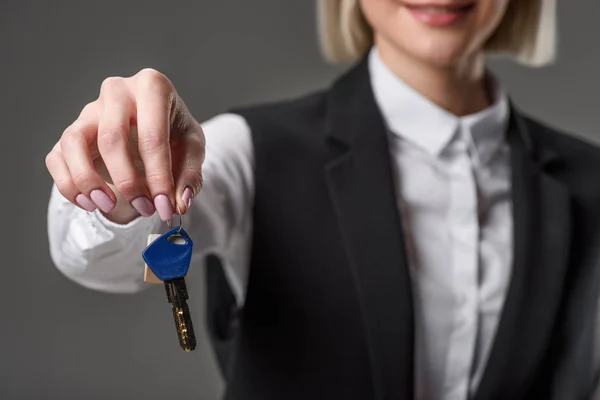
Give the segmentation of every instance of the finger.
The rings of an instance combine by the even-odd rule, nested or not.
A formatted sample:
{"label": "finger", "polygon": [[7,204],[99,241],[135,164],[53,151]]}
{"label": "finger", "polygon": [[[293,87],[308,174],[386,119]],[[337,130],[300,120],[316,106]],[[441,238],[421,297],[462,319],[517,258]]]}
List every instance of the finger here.
{"label": "finger", "polygon": [[58,190],[62,195],[64,197],[75,205],[87,211],[92,212],[97,208],[95,204],[88,197],[81,193],[73,181],[66,163],[60,151],[60,146],[57,144],[53,149],[46,157],[46,166],[56,185]]}
{"label": "finger", "polygon": [[176,201],[178,206],[182,213],[186,213],[191,206],[191,201],[198,193],[202,186],[202,165],[204,158],[204,136],[201,129],[198,124],[198,133],[189,133],[182,139],[181,144],[174,149],[174,154],[178,155],[177,159],[180,162],[174,161],[173,168],[176,181]]}
{"label": "finger", "polygon": [[60,141],[60,151],[70,174],[72,180],[78,191],[91,200],[104,212],[110,212],[114,207],[116,203],[116,198],[113,192],[101,176],[94,167],[91,155],[90,147],[96,135],[97,129],[97,116],[89,115],[85,118],[79,119],[66,129]]}
{"label": "finger", "polygon": [[169,138],[170,134],[170,111],[173,107],[174,91],[168,79],[158,72],[151,70],[146,70],[139,73],[136,82],[136,100],[138,143],[140,156],[144,164],[146,183],[151,195],[154,200],[155,206],[162,220],[169,220],[173,217],[174,193],[174,187]]}
{"label": "finger", "polygon": [[151,216],[155,211],[154,206],[150,200],[148,190],[143,179],[136,169],[129,142],[129,138],[132,116],[135,112],[134,105],[123,78],[109,78],[102,84],[100,115],[98,126],[98,149],[113,183],[119,194],[135,208],[138,213],[144,216]]}

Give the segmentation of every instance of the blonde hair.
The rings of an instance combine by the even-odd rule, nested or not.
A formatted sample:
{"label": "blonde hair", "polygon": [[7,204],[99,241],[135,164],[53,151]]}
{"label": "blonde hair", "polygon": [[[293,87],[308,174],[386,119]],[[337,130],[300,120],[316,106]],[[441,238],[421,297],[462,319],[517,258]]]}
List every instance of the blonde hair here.
{"label": "blonde hair", "polygon": [[[525,65],[533,67],[547,65],[554,61],[556,53],[557,38],[556,27],[556,0],[510,0],[506,14],[496,30],[485,44],[484,51],[489,54],[501,54],[508,55]],[[364,16],[360,8],[360,0],[318,0],[318,25],[321,48],[327,60],[334,62],[355,61],[361,57],[373,44],[373,31]]]}

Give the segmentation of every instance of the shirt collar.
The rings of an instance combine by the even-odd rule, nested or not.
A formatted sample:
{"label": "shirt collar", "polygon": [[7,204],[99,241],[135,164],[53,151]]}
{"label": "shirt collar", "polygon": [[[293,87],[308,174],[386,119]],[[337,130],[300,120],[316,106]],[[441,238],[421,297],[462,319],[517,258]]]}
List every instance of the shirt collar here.
{"label": "shirt collar", "polygon": [[485,163],[504,141],[509,117],[508,97],[497,82],[493,80],[495,94],[493,103],[487,108],[474,114],[458,117],[440,107],[423,96],[395,75],[383,62],[379,56],[376,47],[373,47],[369,55],[369,67],[371,83],[376,101],[386,124],[391,132],[419,147],[434,156],[438,157],[454,138],[462,137],[467,143],[475,154],[475,158],[481,163]]}

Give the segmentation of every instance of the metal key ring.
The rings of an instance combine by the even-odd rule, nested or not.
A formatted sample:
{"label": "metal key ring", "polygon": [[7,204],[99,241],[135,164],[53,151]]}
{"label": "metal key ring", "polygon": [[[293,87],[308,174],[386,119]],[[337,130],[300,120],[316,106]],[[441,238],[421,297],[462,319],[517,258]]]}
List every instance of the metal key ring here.
{"label": "metal key ring", "polygon": [[[176,205],[179,218],[179,228],[177,232],[180,232],[183,227],[183,218],[179,205]],[[170,230],[173,226],[172,225],[172,221],[168,219],[167,224],[167,225]]]}

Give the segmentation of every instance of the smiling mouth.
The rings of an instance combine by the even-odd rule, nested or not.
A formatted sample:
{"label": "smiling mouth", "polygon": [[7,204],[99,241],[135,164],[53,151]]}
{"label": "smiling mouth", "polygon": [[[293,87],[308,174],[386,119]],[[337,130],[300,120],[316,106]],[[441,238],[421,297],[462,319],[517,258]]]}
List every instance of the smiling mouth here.
{"label": "smiling mouth", "polygon": [[403,6],[420,22],[433,27],[441,27],[454,25],[468,15],[475,7],[475,1],[466,2],[445,3],[440,2],[418,3],[403,2]]}
{"label": "smiling mouth", "polygon": [[461,3],[421,3],[423,4],[415,3],[404,3],[404,6],[409,9],[423,12],[436,13],[441,13],[464,12],[469,11],[475,7],[475,3],[473,2],[466,3]]}

